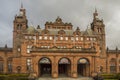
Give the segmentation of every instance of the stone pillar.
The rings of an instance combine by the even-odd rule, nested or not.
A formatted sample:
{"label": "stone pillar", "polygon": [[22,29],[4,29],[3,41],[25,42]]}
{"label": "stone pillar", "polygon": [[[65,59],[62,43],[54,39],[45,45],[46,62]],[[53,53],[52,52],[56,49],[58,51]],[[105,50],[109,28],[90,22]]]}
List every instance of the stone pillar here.
{"label": "stone pillar", "polygon": [[53,63],[52,66],[52,76],[53,78],[57,78],[58,76],[58,67],[57,63]]}
{"label": "stone pillar", "polygon": [[57,78],[58,76],[58,65],[57,61],[56,56],[54,56],[54,60],[52,64],[52,73],[51,73],[53,78]]}
{"label": "stone pillar", "polygon": [[77,70],[77,61],[75,60],[75,56],[73,59],[73,63],[71,65],[71,69],[72,75],[70,75],[74,78],[78,77]]}
{"label": "stone pillar", "polygon": [[95,63],[94,59],[95,61],[94,56],[92,56],[90,64],[90,73],[92,77],[95,72]]}
{"label": "stone pillar", "polygon": [[89,64],[86,64],[86,75],[87,77],[90,76],[89,73],[90,75]]}

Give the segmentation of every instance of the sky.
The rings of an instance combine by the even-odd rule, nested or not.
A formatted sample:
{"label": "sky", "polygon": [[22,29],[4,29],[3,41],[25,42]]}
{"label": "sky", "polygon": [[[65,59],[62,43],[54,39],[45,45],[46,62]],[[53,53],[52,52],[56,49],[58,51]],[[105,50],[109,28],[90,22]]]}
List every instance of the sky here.
{"label": "sky", "polygon": [[100,19],[103,19],[105,25],[106,33],[106,47],[108,47],[115,50],[116,46],[120,49],[120,36],[119,38],[120,32],[120,0],[0,0],[0,38],[0,47],[4,47],[5,43],[6,44],[10,47],[12,47],[13,28],[13,22],[15,15],[19,13],[19,10],[21,6],[21,2],[26,10],[27,17],[29,26],[33,25],[34,26],[40,25],[41,28],[44,28],[44,25],[46,21],[50,21],[54,22],[57,17],[58,16],[62,18],[63,22],[71,22],[73,25],[75,30],[77,28],[75,27],[80,27],[81,31],[85,30],[87,27],[88,26],[89,26],[93,19],[93,14],[95,10],[95,8],[97,9],[99,16]]}

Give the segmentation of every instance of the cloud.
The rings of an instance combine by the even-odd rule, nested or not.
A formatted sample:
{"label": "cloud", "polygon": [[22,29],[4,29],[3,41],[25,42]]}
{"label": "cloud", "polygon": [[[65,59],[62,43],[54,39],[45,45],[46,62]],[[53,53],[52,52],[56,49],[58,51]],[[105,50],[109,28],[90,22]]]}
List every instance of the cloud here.
{"label": "cloud", "polygon": [[[87,26],[88,25],[92,22],[93,14],[95,8],[98,10],[99,16],[102,20],[103,19],[106,26],[106,38],[107,46],[113,48],[117,46],[119,46],[120,48],[120,38],[118,37],[120,33],[120,27],[119,29],[120,19],[120,15],[119,9],[120,11],[120,4],[119,6],[120,0],[115,0],[117,1],[111,0],[21,0],[23,4],[27,11],[27,17],[30,25],[32,24],[36,26],[39,25],[43,28],[46,21],[53,21],[59,16],[62,18],[64,22],[71,22],[75,28],[78,26],[79,26],[81,30],[85,30]],[[4,9],[0,11],[0,16],[1,32],[0,36],[4,37],[0,40],[3,41],[7,38],[8,42],[2,42],[4,43],[2,44],[9,43],[9,40],[12,41],[12,37],[10,37],[6,38],[7,34],[8,36],[12,36],[12,30],[14,17],[19,11],[19,10],[21,3],[19,0],[11,0],[13,1],[7,0],[0,0],[0,7]]]}

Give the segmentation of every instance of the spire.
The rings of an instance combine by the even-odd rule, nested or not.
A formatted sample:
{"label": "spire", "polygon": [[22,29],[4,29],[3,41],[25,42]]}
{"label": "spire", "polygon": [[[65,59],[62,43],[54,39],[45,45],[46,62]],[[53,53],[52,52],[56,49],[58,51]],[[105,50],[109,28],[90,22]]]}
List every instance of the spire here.
{"label": "spire", "polygon": [[23,3],[21,1],[21,9],[23,9]]}
{"label": "spire", "polygon": [[26,15],[26,11],[23,7],[23,3],[21,2],[20,14],[20,16],[25,16]]}
{"label": "spire", "polygon": [[95,13],[94,11],[93,15],[94,18],[95,20],[98,15],[97,9],[95,7]]}

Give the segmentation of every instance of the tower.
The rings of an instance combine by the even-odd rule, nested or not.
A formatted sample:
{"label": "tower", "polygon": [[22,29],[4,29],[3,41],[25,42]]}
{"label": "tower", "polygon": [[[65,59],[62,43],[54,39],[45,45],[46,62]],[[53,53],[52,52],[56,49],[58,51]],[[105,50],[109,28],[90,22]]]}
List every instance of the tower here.
{"label": "tower", "polygon": [[95,8],[95,12],[93,14],[93,22],[91,24],[91,29],[97,34],[99,38],[99,43],[100,47],[99,51],[100,49],[99,53],[100,51],[100,57],[103,57],[101,58],[106,57],[106,47],[105,34],[105,26],[102,19],[101,21],[98,17],[98,13],[96,9]]}
{"label": "tower", "polygon": [[19,55],[20,53],[21,44],[22,36],[22,32],[26,30],[28,27],[27,25],[28,21],[26,17],[26,11],[23,7],[22,4],[18,15],[16,15],[14,20],[13,23],[14,24],[13,27],[13,53]]}

